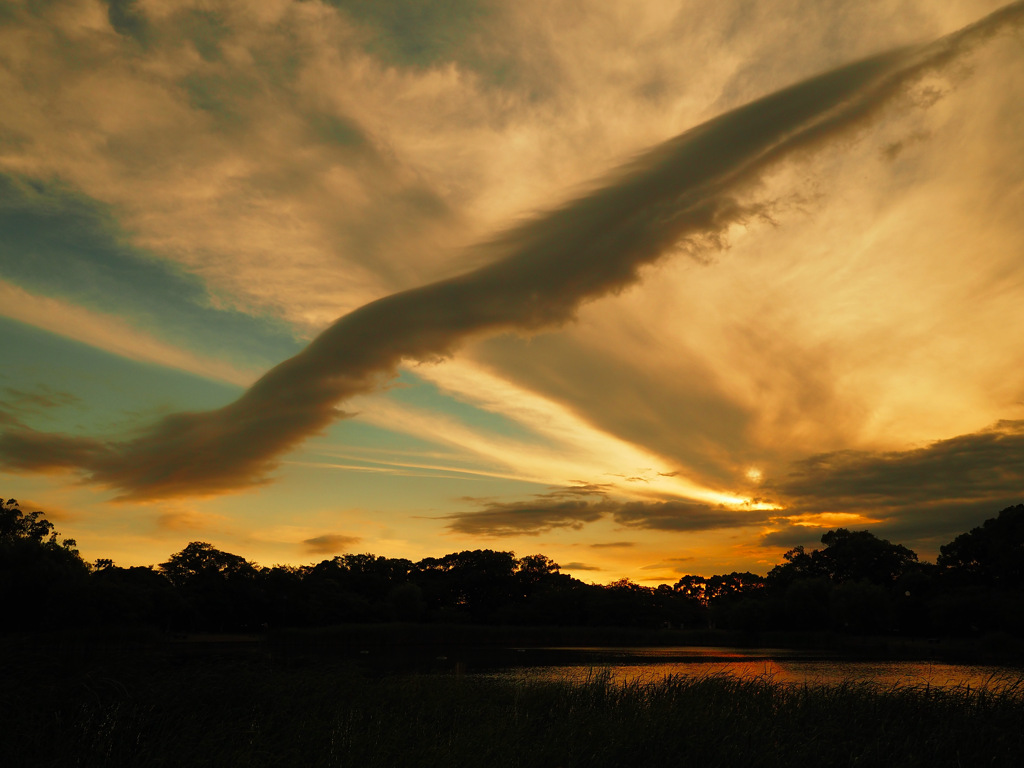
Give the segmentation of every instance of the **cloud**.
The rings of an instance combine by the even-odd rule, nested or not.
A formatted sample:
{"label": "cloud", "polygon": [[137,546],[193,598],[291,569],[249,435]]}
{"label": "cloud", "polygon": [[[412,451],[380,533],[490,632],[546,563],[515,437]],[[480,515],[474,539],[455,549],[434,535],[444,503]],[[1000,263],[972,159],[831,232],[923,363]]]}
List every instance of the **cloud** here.
{"label": "cloud", "polygon": [[488,502],[478,511],[448,515],[441,519],[449,520],[448,529],[458,533],[499,537],[519,535],[535,535],[555,529],[580,529],[587,523],[595,522],[605,515],[604,500],[592,501],[578,498],[576,493],[558,491],[537,496],[535,501],[507,502]]}
{"label": "cloud", "polygon": [[29,470],[44,473],[97,466],[111,460],[112,449],[102,442],[90,438],[72,437],[64,435],[43,433],[25,428],[5,431],[0,437],[0,454],[4,468]]}
{"label": "cloud", "polygon": [[949,500],[969,500],[1024,492],[1024,421],[1003,421],[979,432],[936,441],[924,447],[903,451],[878,452],[844,451],[813,456],[797,464],[790,476],[776,486],[783,498],[792,500],[790,508],[808,509],[822,507],[821,511],[837,511],[873,507],[881,510],[918,504],[936,499]]}
{"label": "cloud", "polygon": [[691,532],[744,527],[763,524],[769,520],[770,513],[764,510],[732,509],[722,506],[714,506],[677,500],[654,502],[632,501],[615,505],[610,511],[615,522],[625,526],[655,530],[668,531]]}
{"label": "cloud", "polygon": [[[8,107],[0,118],[3,168],[44,184],[56,179],[117,212],[127,242],[201,280],[232,307],[286,319],[307,336],[373,295],[430,280],[438,260],[446,256],[447,229],[458,229],[446,201],[434,188],[448,183],[429,173],[395,135],[406,124],[418,135],[429,100],[442,98],[443,72],[398,72],[360,51],[351,24],[322,2],[234,2],[137,4],[147,12],[147,45],[111,29],[108,10],[94,0],[64,0],[27,9],[16,5],[0,31],[0,47],[5,51],[4,90]],[[448,85],[465,104],[475,96],[455,78]],[[427,252],[414,260],[412,243]]]}
{"label": "cloud", "polygon": [[[816,455],[797,463],[788,477],[764,489],[786,508],[786,515],[852,512],[875,517],[868,527],[873,531],[931,541],[972,526],[1024,498],[1024,421],[1002,421],[978,432],[941,440],[912,450],[879,452],[845,451]],[[767,536],[765,544],[789,544],[789,528]]]}
{"label": "cloud", "polygon": [[669,558],[657,563],[641,566],[639,570],[650,571],[652,570],[657,571],[668,568],[676,575],[670,576],[663,575],[650,577],[643,579],[646,581],[660,580],[664,582],[671,582],[676,580],[679,575],[688,573],[688,568],[692,567],[694,557],[678,557],[674,558]]}
{"label": "cloud", "polygon": [[[577,415],[573,408],[540,396],[456,358],[441,365],[417,366],[415,375],[436,383],[444,393],[513,421],[517,429],[511,436],[500,430],[492,432],[474,424],[439,415],[436,411],[398,406],[392,402],[353,402],[362,421],[457,446],[508,468],[507,475],[552,486],[564,486],[581,477],[600,478],[608,485],[619,485],[627,496],[632,492],[625,489],[639,480],[644,483],[643,492],[689,497],[720,503],[724,494],[703,487],[676,473],[653,471],[670,466],[661,456],[595,428]],[[630,474],[621,473],[620,468],[630,468]],[[521,428],[528,430],[528,437],[523,437]],[[603,380],[595,375],[590,381]]]}
{"label": "cloud", "polygon": [[156,519],[157,527],[164,530],[177,531],[193,531],[208,529],[216,523],[223,526],[228,520],[220,515],[210,513],[209,511],[201,512],[194,510],[172,510],[159,514]]}
{"label": "cloud", "polygon": [[23,497],[17,500],[19,508],[25,513],[40,511],[44,517],[52,522],[60,524],[77,522],[82,517],[81,513],[77,511],[71,512],[61,506],[57,506],[51,503],[44,504],[40,504],[32,500]]}
{"label": "cloud", "polygon": [[619,541],[617,542],[610,542],[594,543],[590,545],[593,548],[630,548],[636,546],[636,542],[626,541]]}
{"label": "cloud", "polygon": [[[491,378],[519,384],[521,390],[542,392],[555,402],[569,403],[592,433],[609,435],[643,448],[657,456],[671,456],[674,466],[685,465],[688,471],[657,472],[659,477],[698,480],[715,488],[734,481],[736,457],[749,448],[749,428],[754,415],[727,396],[718,375],[677,345],[668,344],[664,329],[640,328],[625,322],[621,312],[609,312],[610,317],[584,317],[587,322],[596,321],[597,328],[525,339],[510,337],[490,340],[473,348],[472,357],[496,373]],[[449,366],[438,366],[441,376]],[[612,337],[620,343],[607,344]],[[619,458],[619,466],[629,466]],[[656,362],[647,357],[657,355]]]}
{"label": "cloud", "polygon": [[[601,488],[581,486],[554,490],[545,494],[539,494],[529,501],[503,502],[488,502],[476,511],[452,514],[440,518],[449,521],[448,529],[460,533],[497,537],[519,535],[534,535],[560,528],[578,529],[602,519],[609,519],[625,527],[664,531],[693,532],[743,527],[767,523],[773,513],[761,510],[735,509],[680,500],[656,501],[631,501],[612,498]],[[629,541],[602,545],[609,547],[633,546]]]}
{"label": "cloud", "polygon": [[[1018,2],[931,44],[900,49],[880,54],[808,79],[714,118],[641,155],[593,192],[496,237],[478,249],[488,263],[463,274],[386,296],[342,316],[300,353],[269,371],[236,401],[216,411],[170,415],[137,438],[121,442],[8,431],[0,440],[0,463],[38,471],[78,467],[90,481],[119,489],[127,499],[217,493],[266,482],[281,455],[339,418],[338,403],[373,390],[395,374],[401,361],[442,359],[470,339],[507,332],[531,333],[568,322],[582,304],[620,290],[640,280],[640,270],[668,252],[714,246],[730,226],[766,212],[763,204],[741,203],[740,198],[766,171],[865,125],[920,75],[946,65],[998,31],[1024,20],[1024,3]],[[669,506],[625,510],[631,525],[670,526],[680,519]],[[579,523],[596,511],[583,506],[537,520],[539,526]]]}
{"label": "cloud", "polygon": [[138,6],[138,0],[105,0],[108,5],[108,17],[111,27],[120,34],[136,39],[140,44],[145,44],[148,36],[148,24],[144,12]]}
{"label": "cloud", "polygon": [[209,379],[244,386],[250,384],[257,376],[215,355],[199,355],[163,341],[143,331],[119,317],[95,311],[58,299],[31,293],[0,279],[0,314],[129,359],[156,364],[188,372]]}
{"label": "cloud", "polygon": [[561,569],[568,571],[568,570],[577,571],[600,571],[605,570],[600,567],[580,562],[572,562],[560,566]]}
{"label": "cloud", "polygon": [[396,0],[368,3],[357,0],[325,0],[372,31],[364,43],[368,51],[391,62],[406,66],[427,67],[451,60],[473,62],[472,51],[467,44],[476,27],[496,10],[491,0]]}
{"label": "cloud", "polygon": [[324,534],[318,536],[303,540],[302,543],[306,552],[310,554],[332,554],[345,551],[362,540],[358,537],[339,534]]}
{"label": "cloud", "polygon": [[[155,258],[154,252],[132,245],[130,235],[112,208],[59,181],[0,172],[0,229],[4,234],[4,250],[12,257],[0,260],[0,313],[124,355],[159,362],[162,357],[180,367],[184,359],[192,358],[191,368],[219,369],[218,378],[238,363],[247,363],[263,370],[269,363],[301,348],[290,328],[266,318],[256,318],[225,306],[225,298],[215,295],[196,275],[183,272],[178,266]],[[186,343],[192,354],[171,348]],[[256,377],[248,373],[242,380],[246,386]],[[211,358],[201,363],[194,359],[202,355]],[[119,347],[116,338],[126,339]]]}
{"label": "cloud", "polygon": [[16,407],[20,408],[45,409],[62,407],[80,402],[80,398],[69,392],[54,390],[44,384],[39,384],[36,391],[30,392],[11,387],[5,387],[3,390],[7,397],[4,407]]}
{"label": "cloud", "polygon": [[784,548],[788,550],[798,546],[804,546],[808,548],[813,548],[820,543],[822,534],[832,529],[825,527],[812,527],[797,525],[786,525],[781,528],[762,535],[759,540],[761,546],[768,548]]}
{"label": "cloud", "polygon": [[6,424],[12,427],[26,428],[21,417],[26,413],[39,413],[80,403],[80,398],[71,393],[53,389],[44,384],[37,384],[33,392],[12,387],[5,387],[0,390],[0,424]]}

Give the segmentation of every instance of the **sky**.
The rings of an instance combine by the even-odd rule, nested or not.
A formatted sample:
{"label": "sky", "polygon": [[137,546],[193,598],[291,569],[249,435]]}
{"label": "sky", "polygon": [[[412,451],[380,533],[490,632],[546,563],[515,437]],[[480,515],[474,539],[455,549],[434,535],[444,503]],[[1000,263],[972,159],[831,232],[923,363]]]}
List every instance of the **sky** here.
{"label": "sky", "polygon": [[1024,496],[1024,101],[1024,2],[885,0],[290,0],[8,0],[0,13],[0,494],[45,513],[89,560],[110,556],[120,566],[157,564],[197,539],[263,564],[309,564],[352,551],[416,560],[472,548],[546,554],[583,581],[672,584],[682,575],[769,571],[792,546],[814,546],[830,528],[867,529],[932,560],[941,546]]}

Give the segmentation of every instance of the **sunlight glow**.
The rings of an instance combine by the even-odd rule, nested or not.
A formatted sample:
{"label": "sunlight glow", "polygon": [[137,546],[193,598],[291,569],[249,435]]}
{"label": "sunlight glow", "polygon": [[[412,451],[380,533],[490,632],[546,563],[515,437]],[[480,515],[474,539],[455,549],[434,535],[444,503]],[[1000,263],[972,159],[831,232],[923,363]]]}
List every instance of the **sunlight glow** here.
{"label": "sunlight glow", "polygon": [[454,445],[512,469],[519,479],[553,485],[571,485],[583,482],[609,486],[627,497],[642,498],[665,495],[727,505],[743,505],[747,499],[699,485],[681,476],[660,457],[593,427],[561,404],[516,386],[460,359],[437,366],[416,367],[416,374],[435,383],[452,396],[488,411],[500,414],[544,438],[548,445],[529,444],[470,425],[451,416],[430,413],[379,398],[366,398],[359,401],[360,418],[378,426]]}

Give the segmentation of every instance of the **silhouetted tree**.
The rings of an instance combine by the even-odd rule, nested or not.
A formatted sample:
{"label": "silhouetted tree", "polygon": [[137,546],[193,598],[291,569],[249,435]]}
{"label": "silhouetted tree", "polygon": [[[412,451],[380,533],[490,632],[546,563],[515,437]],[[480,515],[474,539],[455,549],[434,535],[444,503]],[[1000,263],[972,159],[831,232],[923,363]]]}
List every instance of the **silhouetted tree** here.
{"label": "silhouetted tree", "polygon": [[743,630],[778,629],[960,634],[997,630],[1024,634],[1024,504],[1006,508],[999,515],[942,547],[937,565],[918,562],[915,552],[864,531],[830,530],[821,537],[821,549],[792,548],[766,577],[738,571],[709,577],[685,575],[672,586],[646,587],[625,578],[607,585],[587,584],[561,573],[557,563],[541,553],[518,558],[511,551],[467,550],[417,562],[368,554],[345,554],[314,565],[261,567],[205,542],[192,542],[157,567],[118,568],[108,557],[86,566],[71,539],[62,539],[41,512],[24,513],[15,500],[0,501],[0,594],[6,627],[50,627],[102,623],[231,630],[368,621],[468,621],[490,623],[642,627],[707,626]]}
{"label": "silhouetted tree", "polygon": [[830,627],[829,599],[834,583],[823,577],[813,577],[809,576],[782,583],[783,587],[779,604],[782,620],[780,625],[788,629],[805,630],[821,630]]}
{"label": "silhouetted tree", "polygon": [[900,580],[918,567],[917,554],[905,547],[879,538],[868,531],[852,531],[841,528],[826,532],[821,538],[824,548],[807,553],[803,547],[797,547],[784,554],[785,563],[778,565],[769,572],[766,582],[772,593],[772,624],[797,629],[832,629],[851,632],[887,632],[899,627],[901,606],[905,603],[899,591]]}
{"label": "silhouetted tree", "polygon": [[757,593],[765,587],[765,578],[750,572],[733,572],[728,574],[712,576],[706,583],[706,597],[709,602],[722,601],[748,596]]}
{"label": "silhouetted tree", "polygon": [[411,582],[406,582],[397,585],[391,589],[387,597],[392,613],[392,617],[400,621],[418,621],[426,611],[426,603],[423,597],[423,592],[420,586]]}
{"label": "silhouetted tree", "polygon": [[684,597],[693,600],[706,607],[708,601],[707,590],[707,579],[701,576],[693,575],[684,575],[674,584],[673,589]]}
{"label": "silhouetted tree", "polygon": [[798,579],[823,577],[838,583],[849,581],[864,580],[878,584],[892,584],[913,564],[917,562],[917,554],[902,545],[895,545],[867,531],[852,531],[841,528],[824,533],[820,540],[826,547],[807,553],[801,545],[784,554],[785,563],[777,566],[768,574],[768,582],[777,585],[790,583]]}
{"label": "silhouetted tree", "polygon": [[966,584],[976,584],[1007,588],[1024,588],[1024,503],[1001,510],[996,517],[986,520],[982,525],[956,537],[953,541],[941,547],[937,562],[940,569],[957,581]]}
{"label": "silhouetted tree", "polygon": [[708,607],[709,625],[719,628],[749,631],[764,627],[766,611],[763,596],[765,581],[764,577],[748,572],[733,572],[728,574],[714,575],[705,581],[705,597]]}
{"label": "silhouetted tree", "polygon": [[159,569],[175,586],[181,587],[200,579],[253,578],[258,570],[254,565],[240,556],[222,551],[208,543],[195,541],[190,543],[181,551],[172,555],[168,561],[160,564]]}
{"label": "silhouetted tree", "polygon": [[666,619],[659,609],[659,600],[654,588],[640,585],[627,578],[622,578],[602,588],[594,598],[597,610],[593,617],[593,623],[601,625],[616,626],[657,628],[663,626]]}
{"label": "silhouetted tree", "polygon": [[863,580],[876,584],[892,584],[912,564],[917,562],[917,554],[905,547],[877,537],[867,531],[852,531],[841,528],[823,534],[821,540],[825,547],[821,554],[825,573],[836,582]]}
{"label": "silhouetted tree", "polygon": [[59,534],[40,511],[24,513],[15,499],[0,500],[0,602],[7,627],[51,627],[78,624],[88,621],[86,602],[82,598],[87,585],[88,567],[80,556],[73,539],[59,539]]}
{"label": "silhouetted tree", "polygon": [[517,592],[516,573],[518,562],[513,553],[490,550],[468,550],[438,558],[425,558],[414,566],[425,599],[438,618],[488,620],[498,611],[513,601]]}
{"label": "silhouetted tree", "polygon": [[259,604],[258,613],[262,625],[269,627],[296,626],[305,626],[311,623],[311,614],[305,581],[306,569],[300,567],[285,565],[276,565],[271,568],[261,568],[256,577]]}
{"label": "silhouetted tree", "polygon": [[893,607],[889,592],[879,584],[862,578],[855,580],[850,579],[833,584],[828,596],[828,607],[831,629],[858,634],[876,634],[889,632],[894,628]]}
{"label": "silhouetted tree", "polygon": [[515,564],[514,568],[517,596],[528,597],[535,592],[548,586],[561,582],[559,565],[547,556],[540,554],[521,557]]}
{"label": "silhouetted tree", "polygon": [[937,562],[941,589],[931,600],[930,606],[932,623],[946,633],[969,634],[986,631],[1001,631],[1024,635],[1024,505],[1015,505],[1001,510],[998,515],[941,547]]}
{"label": "silhouetted tree", "polygon": [[[659,612],[665,626],[689,629],[705,627],[708,619],[706,605],[695,593],[696,590],[688,586],[680,587],[680,582],[687,584],[689,579],[698,579],[703,583],[703,577],[689,577],[685,576],[672,586],[665,584],[661,585],[655,589],[655,598]],[[702,588],[699,594],[703,595]]]}
{"label": "silhouetted tree", "polygon": [[188,613],[188,608],[183,598],[175,592],[174,586],[165,576],[149,567],[137,566],[126,568],[118,567],[108,560],[109,564],[94,570],[90,577],[92,603],[98,620],[104,625],[148,625],[166,629],[179,623]]}
{"label": "silhouetted tree", "polygon": [[394,608],[390,596],[397,587],[409,583],[414,566],[409,560],[389,558],[367,554],[345,554],[322,562],[311,569],[303,581],[313,588],[315,609],[320,618],[319,623],[362,621],[386,621],[393,618]]}
{"label": "silhouetted tree", "polygon": [[171,556],[167,562],[160,564],[159,569],[168,578],[192,609],[191,627],[224,630],[260,626],[264,620],[254,610],[258,603],[256,579],[258,571],[254,565],[240,556],[220,550],[205,542],[191,542],[181,551]]}

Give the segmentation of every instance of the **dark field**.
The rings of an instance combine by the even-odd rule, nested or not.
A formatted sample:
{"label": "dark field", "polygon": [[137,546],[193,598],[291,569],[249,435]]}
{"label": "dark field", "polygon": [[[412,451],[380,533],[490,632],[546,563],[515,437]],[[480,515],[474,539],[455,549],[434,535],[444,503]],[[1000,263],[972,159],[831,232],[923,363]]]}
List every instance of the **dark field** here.
{"label": "dark field", "polygon": [[852,766],[1019,766],[1024,760],[1024,691],[1014,687],[997,692],[911,688],[875,689],[857,684],[826,688],[786,688],[764,680],[742,681],[724,677],[670,678],[660,683],[613,686],[597,671],[588,683],[511,683],[455,674],[381,674],[305,643],[302,651],[267,642],[171,643],[155,637],[79,638],[48,636],[4,639],[0,763],[7,766],[480,766],[495,768],[519,766],[790,766],[794,764]]}

